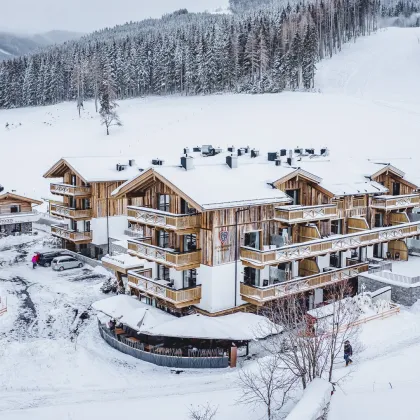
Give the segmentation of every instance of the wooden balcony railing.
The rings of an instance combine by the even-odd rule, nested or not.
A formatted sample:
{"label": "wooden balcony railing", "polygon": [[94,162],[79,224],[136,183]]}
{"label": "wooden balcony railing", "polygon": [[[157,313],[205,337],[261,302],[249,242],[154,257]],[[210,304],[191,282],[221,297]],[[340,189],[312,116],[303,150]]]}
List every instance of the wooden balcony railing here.
{"label": "wooden balcony railing", "polygon": [[249,286],[241,283],[240,288],[240,293],[243,300],[260,306],[269,301],[285,297],[291,295],[302,293],[316,288],[329,285],[356,277],[360,273],[368,271],[368,263],[359,263],[352,266],[331,271],[324,273],[319,273],[303,278],[289,281],[264,287]]}
{"label": "wooden balcony railing", "polygon": [[60,183],[51,183],[50,186],[50,192],[57,195],[70,196],[85,197],[91,195],[91,187],[87,186],[76,186],[68,184]]}
{"label": "wooden balcony railing", "polygon": [[53,214],[72,219],[90,219],[92,216],[92,210],[90,209],[78,209],[70,208],[64,205],[51,204],[50,208],[50,212]]}
{"label": "wooden balcony railing", "polygon": [[88,243],[92,241],[92,231],[88,232],[82,232],[74,231],[70,229],[65,225],[52,225],[51,228],[51,235],[58,237],[77,243]]}
{"label": "wooden balcony railing", "polygon": [[129,221],[133,223],[138,223],[153,226],[162,227],[173,230],[182,230],[196,228],[200,227],[201,221],[201,214],[195,214],[191,215],[183,214],[175,214],[145,207],[127,206],[127,216]]}
{"label": "wooden balcony railing", "polygon": [[165,265],[176,268],[178,270],[182,270],[199,267],[201,260],[201,250],[186,252],[178,252],[149,244],[151,238],[144,238],[142,239],[128,239],[128,253],[142,258],[164,264]]}
{"label": "wooden balcony railing", "polygon": [[397,239],[401,239],[416,236],[420,234],[420,222],[412,222],[389,227],[377,228],[357,233],[336,236],[328,238],[285,246],[278,248],[267,250],[258,250],[253,248],[242,246],[240,250],[240,257],[244,264],[249,263],[254,266],[262,267],[269,265],[321,255],[328,253],[361,247],[386,242]]}
{"label": "wooden balcony railing", "polygon": [[338,213],[336,204],[324,204],[326,205],[310,206],[292,206],[276,207],[275,212],[274,219],[280,221],[288,223],[296,223],[314,221],[328,219],[332,218],[337,217]]}
{"label": "wooden balcony railing", "polygon": [[148,269],[144,270],[128,271],[128,283],[130,287],[134,287],[140,291],[171,303],[176,307],[179,308],[199,303],[201,299],[201,286],[196,286],[191,288],[178,290],[165,285],[158,281],[151,279],[152,271]]}
{"label": "wooden balcony railing", "polygon": [[376,197],[372,199],[371,207],[374,208],[388,210],[399,209],[411,207],[416,207],[420,206],[420,194],[409,194],[411,195],[393,196],[382,196]]}

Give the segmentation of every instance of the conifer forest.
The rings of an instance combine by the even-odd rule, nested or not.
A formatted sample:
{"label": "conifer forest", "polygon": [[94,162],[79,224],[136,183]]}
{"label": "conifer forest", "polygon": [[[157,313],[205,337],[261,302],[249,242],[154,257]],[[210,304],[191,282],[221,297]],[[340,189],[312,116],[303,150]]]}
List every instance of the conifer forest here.
{"label": "conifer forest", "polygon": [[380,16],[390,16],[395,13],[419,11],[411,4],[401,3],[400,9],[382,7],[378,0],[323,0],[284,7],[272,5],[239,13],[227,14],[194,14],[181,10],[161,18],[129,23],[95,32],[78,40],[47,48],[35,54],[0,62],[0,108],[45,105],[74,100],[80,106],[86,98],[99,100],[104,89],[112,100],[151,95],[166,95],[171,94],[194,95],[221,92],[239,92],[254,93],[279,92],[285,89],[312,89],[317,62],[338,52],[344,43],[351,42],[376,30]]}

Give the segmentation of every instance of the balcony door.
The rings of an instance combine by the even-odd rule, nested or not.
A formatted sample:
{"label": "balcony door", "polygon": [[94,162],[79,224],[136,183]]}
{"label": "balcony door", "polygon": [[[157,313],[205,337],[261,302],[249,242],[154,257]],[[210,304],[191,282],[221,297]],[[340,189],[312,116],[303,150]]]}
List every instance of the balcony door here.
{"label": "balcony door", "polygon": [[246,285],[259,287],[260,285],[260,270],[250,267],[244,267],[244,284]]}
{"label": "balcony door", "polygon": [[82,210],[85,210],[90,209],[90,200],[88,199],[82,199],[81,202],[81,206]]}
{"label": "balcony door", "polygon": [[181,213],[184,214],[192,214],[196,213],[196,210],[194,208],[190,207],[188,203],[183,199],[181,199]]}
{"label": "balcony door", "polygon": [[71,196],[68,198],[69,208],[74,209],[76,208],[76,199],[73,197]]}
{"label": "balcony door", "polygon": [[167,267],[161,264],[157,264],[157,276],[159,280],[164,280],[169,281],[170,279],[170,269]]}
{"label": "balcony door", "polygon": [[197,280],[197,273],[196,269],[190,269],[192,270],[187,270],[183,271],[183,288],[191,288],[196,286]]}
{"label": "balcony door", "polygon": [[91,230],[91,222],[89,221],[84,221],[84,231],[86,232],[90,232]]}
{"label": "balcony door", "polygon": [[189,252],[197,250],[197,239],[196,234],[187,234],[189,235],[184,235],[184,252]]}
{"label": "balcony door", "polygon": [[74,231],[77,231],[77,221],[74,220],[70,220],[70,229]]}
{"label": "balcony door", "polygon": [[71,185],[75,186],[77,185],[76,182],[77,182],[76,179],[76,175],[71,175]]}
{"label": "balcony door", "polygon": [[165,231],[161,230],[158,230],[156,234],[157,234],[157,245],[162,248],[169,248],[169,233]]}
{"label": "balcony door", "polygon": [[378,228],[383,226],[383,214],[381,213],[376,213],[375,216],[375,225],[374,227]]}
{"label": "balcony door", "polygon": [[158,197],[158,209],[161,211],[169,212],[170,210],[170,196],[167,194],[159,194]]}
{"label": "balcony door", "polygon": [[287,190],[285,191],[287,195],[291,197],[293,201],[291,204],[294,205],[300,205],[300,190],[298,189],[290,189],[292,190]]}
{"label": "balcony door", "polygon": [[392,187],[394,197],[395,196],[400,195],[400,183],[398,182],[393,182]]}

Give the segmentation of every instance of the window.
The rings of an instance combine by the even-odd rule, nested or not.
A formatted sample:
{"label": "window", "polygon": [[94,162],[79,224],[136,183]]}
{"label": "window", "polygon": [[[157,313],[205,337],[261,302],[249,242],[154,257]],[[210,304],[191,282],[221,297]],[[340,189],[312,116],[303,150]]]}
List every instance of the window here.
{"label": "window", "polygon": [[400,195],[400,183],[398,182],[393,182],[393,186],[392,191],[393,189],[393,193],[394,197],[396,195]]}
{"label": "window", "polygon": [[383,225],[383,214],[381,213],[376,213],[375,216],[375,226],[373,227],[382,227]]}
{"label": "window", "polygon": [[245,285],[256,286],[260,286],[260,270],[250,267],[244,267],[244,283]]}
{"label": "window", "polygon": [[82,199],[81,204],[83,210],[90,209],[90,200],[88,199]]}
{"label": "window", "polygon": [[331,234],[341,234],[342,232],[343,220],[341,219],[331,220]]}
{"label": "window", "polygon": [[160,230],[158,231],[157,232],[157,242],[159,247],[165,248],[169,248],[169,233],[165,231]]}
{"label": "window", "polygon": [[19,223],[15,224],[14,227],[13,232],[20,232],[22,231],[21,226],[21,224]]}
{"label": "window", "polygon": [[183,287],[186,288],[196,287],[197,277],[197,273],[196,269],[190,269],[192,270],[187,270],[183,271]]}
{"label": "window", "polygon": [[76,207],[76,201],[74,197],[69,197],[69,208],[75,209]]}
{"label": "window", "polygon": [[70,229],[74,231],[77,231],[77,222],[73,220],[70,220]]}
{"label": "window", "polygon": [[183,199],[181,199],[181,213],[184,214],[194,214],[196,212],[194,208],[190,207],[188,203]]}
{"label": "window", "polygon": [[300,193],[299,195],[300,190],[298,189],[294,189],[290,190],[286,190],[286,194],[290,196],[293,200],[293,205],[299,205],[300,203]]}
{"label": "window", "polygon": [[157,276],[159,280],[165,280],[169,281],[170,280],[169,273],[169,267],[165,267],[164,265],[160,264],[156,264],[157,266]]}
{"label": "window", "polygon": [[260,231],[256,231],[252,232],[247,232],[245,233],[244,244],[246,246],[257,249],[260,249]]}
{"label": "window", "polygon": [[340,253],[334,253],[330,254],[330,265],[331,267],[340,268],[341,265],[340,260]]}
{"label": "window", "polygon": [[84,224],[84,231],[86,232],[90,232],[91,228],[91,222],[89,221],[85,221]]}
{"label": "window", "polygon": [[195,234],[187,234],[189,235],[184,235],[184,252],[195,251],[197,248],[197,239]]}
{"label": "window", "polygon": [[10,207],[10,213],[19,213],[20,211],[20,206],[18,205],[14,205]]}
{"label": "window", "polygon": [[75,175],[71,175],[71,185],[76,186],[76,177]]}
{"label": "window", "polygon": [[167,212],[169,212],[170,206],[170,196],[166,194],[159,194],[158,199],[159,199],[158,206],[159,210]]}

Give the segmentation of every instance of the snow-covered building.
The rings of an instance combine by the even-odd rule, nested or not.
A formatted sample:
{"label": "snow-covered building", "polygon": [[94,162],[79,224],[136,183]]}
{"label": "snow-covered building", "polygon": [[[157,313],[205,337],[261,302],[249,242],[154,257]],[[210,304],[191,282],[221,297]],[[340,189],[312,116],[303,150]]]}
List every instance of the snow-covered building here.
{"label": "snow-covered building", "polygon": [[408,257],[406,239],[419,235],[418,222],[411,219],[420,202],[417,186],[406,179],[405,173],[392,165],[378,162],[334,162],[325,158],[308,159],[294,152],[292,159],[280,156],[269,160],[247,150],[204,158],[195,152],[185,156],[175,165],[166,165],[159,161],[112,192],[115,198],[137,200],[138,205],[127,205],[127,215],[133,233],[128,242],[128,253],[144,260],[144,268],[128,272],[128,283],[132,291],[150,303],[170,310],[185,313],[193,309],[214,315],[242,307],[256,308],[290,294],[306,292],[309,308],[323,301],[325,288],[339,281],[356,279],[359,273],[368,270],[368,261],[374,258]]}
{"label": "snow-covered building", "polygon": [[29,198],[25,196],[19,195],[14,192],[5,192],[0,195],[0,236],[21,233],[28,233],[32,232],[32,223],[37,221],[39,219],[39,215],[34,211],[33,207],[42,204],[42,201]]}
{"label": "snow-covered building", "polygon": [[50,184],[50,192],[55,196],[61,197],[61,201],[50,201],[50,214],[61,219],[61,224],[53,225],[51,230],[53,235],[62,239],[64,248],[76,251],[93,258],[99,258],[108,252],[110,238],[119,238],[127,228],[126,206],[127,199],[116,199],[111,196],[111,192],[125,181],[134,177],[141,171],[137,160],[120,157],[72,157],[59,159],[44,175],[45,178],[52,178],[56,180]]}

